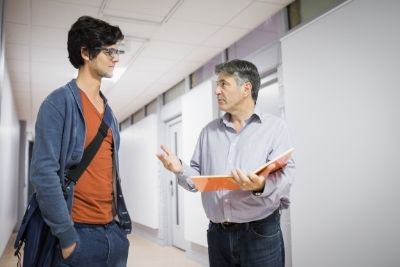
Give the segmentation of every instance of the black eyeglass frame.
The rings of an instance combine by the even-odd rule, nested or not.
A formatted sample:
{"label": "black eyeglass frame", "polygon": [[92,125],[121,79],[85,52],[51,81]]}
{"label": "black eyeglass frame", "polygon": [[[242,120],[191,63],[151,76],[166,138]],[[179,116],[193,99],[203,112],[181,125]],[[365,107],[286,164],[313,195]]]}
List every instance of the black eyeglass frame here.
{"label": "black eyeglass frame", "polygon": [[93,49],[95,50],[99,50],[103,52],[107,55],[113,58],[120,55],[125,53],[125,51],[123,50],[118,49],[111,47],[97,47]]}

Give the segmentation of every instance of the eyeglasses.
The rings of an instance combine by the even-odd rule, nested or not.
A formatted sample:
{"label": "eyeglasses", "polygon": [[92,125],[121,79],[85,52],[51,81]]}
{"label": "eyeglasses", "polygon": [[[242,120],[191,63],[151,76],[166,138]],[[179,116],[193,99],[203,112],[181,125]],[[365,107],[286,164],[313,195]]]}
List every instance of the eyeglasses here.
{"label": "eyeglasses", "polygon": [[107,55],[112,58],[116,58],[114,57],[121,55],[119,54],[124,54],[125,52],[124,50],[120,50],[115,48],[109,48],[101,47],[97,47],[99,48],[95,48],[95,50],[99,50],[103,52]]}

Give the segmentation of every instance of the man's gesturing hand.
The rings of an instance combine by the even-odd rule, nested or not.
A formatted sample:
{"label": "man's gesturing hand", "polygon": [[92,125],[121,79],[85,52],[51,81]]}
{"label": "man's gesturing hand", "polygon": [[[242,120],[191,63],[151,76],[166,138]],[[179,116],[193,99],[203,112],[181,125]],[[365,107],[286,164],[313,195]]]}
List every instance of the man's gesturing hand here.
{"label": "man's gesturing hand", "polygon": [[181,172],[183,167],[182,166],[181,162],[178,157],[169,150],[166,146],[162,145],[160,147],[162,150],[162,152],[157,154],[158,159],[162,162],[165,168],[172,172],[176,173]]}

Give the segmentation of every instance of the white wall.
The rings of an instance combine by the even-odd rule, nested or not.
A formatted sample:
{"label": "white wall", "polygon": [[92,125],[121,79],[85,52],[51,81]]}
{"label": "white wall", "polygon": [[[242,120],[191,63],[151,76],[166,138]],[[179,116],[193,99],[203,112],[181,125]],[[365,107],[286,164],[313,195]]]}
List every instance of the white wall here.
{"label": "white wall", "polygon": [[[202,128],[213,119],[213,113],[212,100],[214,96],[212,86],[211,80],[207,80],[190,91],[182,97],[182,160],[189,165],[199,135]],[[199,192],[195,193],[185,191],[184,198],[184,210],[185,232],[185,239],[191,242],[199,244],[203,246],[207,246],[207,236],[206,232],[208,227],[208,221],[203,208],[201,200],[201,195]]]}
{"label": "white wall", "polygon": [[282,39],[282,61],[285,96],[286,118],[291,129],[296,149],[297,174],[291,197],[293,267],[321,266],[328,267],[370,267],[400,266],[399,240],[400,210],[397,203],[400,192],[400,177],[398,169],[400,142],[400,87],[398,79],[400,67],[400,15],[400,2],[396,0],[377,1],[373,0],[359,0],[346,3],[328,14],[304,26]]}
{"label": "white wall", "polygon": [[124,195],[129,212],[133,221],[153,229],[159,229],[159,199],[160,191],[158,179],[158,162],[155,155],[158,149],[158,136],[157,115],[153,114],[143,119],[121,132],[121,144],[119,153],[120,161],[120,171]]}
{"label": "white wall", "polygon": [[4,79],[0,85],[2,89],[0,108],[1,106],[0,129],[0,216],[1,220],[0,235],[0,255],[2,254],[4,249],[17,222],[18,187],[18,167],[19,141],[19,123],[8,75],[7,68],[5,68],[4,75]]}

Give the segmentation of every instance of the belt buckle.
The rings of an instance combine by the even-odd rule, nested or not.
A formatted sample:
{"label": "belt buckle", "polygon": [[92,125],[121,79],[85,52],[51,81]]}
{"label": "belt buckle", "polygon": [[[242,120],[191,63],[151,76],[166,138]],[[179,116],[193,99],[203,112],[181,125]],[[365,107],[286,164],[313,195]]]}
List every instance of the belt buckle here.
{"label": "belt buckle", "polygon": [[223,229],[228,229],[236,225],[237,225],[237,223],[229,222],[224,222],[220,223],[220,224]]}

